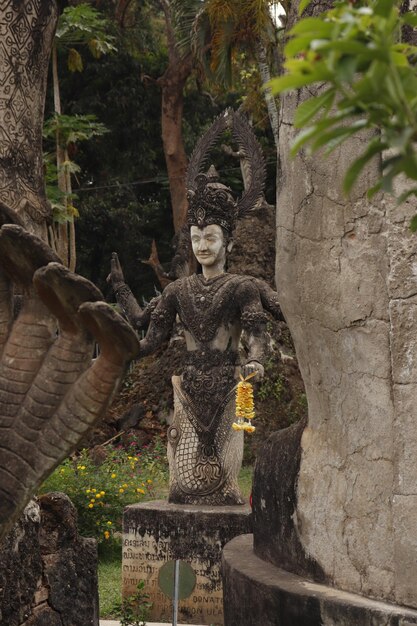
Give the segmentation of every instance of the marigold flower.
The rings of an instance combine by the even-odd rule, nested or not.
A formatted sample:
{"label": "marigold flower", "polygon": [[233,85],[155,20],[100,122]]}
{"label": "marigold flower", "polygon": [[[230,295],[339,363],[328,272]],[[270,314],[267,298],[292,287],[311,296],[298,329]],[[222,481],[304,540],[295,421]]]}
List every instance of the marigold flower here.
{"label": "marigold flower", "polygon": [[106,492],[104,491],[102,491],[101,490],[100,495],[104,496]]}
{"label": "marigold flower", "polygon": [[95,503],[95,499],[93,497],[91,500],[90,498],[90,503],[94,503],[93,504]]}
{"label": "marigold flower", "polygon": [[124,488],[119,488],[119,493],[124,493]]}
{"label": "marigold flower", "polygon": [[94,504],[90,502],[88,506],[89,509],[94,508]]}
{"label": "marigold flower", "polygon": [[110,532],[106,530],[105,532],[104,530],[104,536],[107,541],[110,537]]}
{"label": "marigold flower", "polygon": [[101,496],[101,494],[100,493],[96,493],[96,498],[100,498]]}
{"label": "marigold flower", "polygon": [[112,525],[112,521],[108,520],[110,521],[107,521],[107,525],[111,526]]}
{"label": "marigold flower", "polygon": [[117,474],[116,473],[112,473],[111,476],[111,478],[116,478],[117,476]]}
{"label": "marigold flower", "polygon": [[91,491],[94,493],[96,493],[96,489],[93,488]]}
{"label": "marigold flower", "polygon": [[148,484],[152,484],[153,481],[150,479],[148,479],[147,482]]}
{"label": "marigold flower", "polygon": [[88,494],[92,492],[90,491],[92,490],[88,489],[86,490],[86,494]]}
{"label": "marigold flower", "polygon": [[236,431],[244,430],[250,433],[254,433],[255,427],[251,425],[251,421],[255,416],[253,396],[253,389],[252,384],[248,380],[255,374],[253,373],[244,379],[242,376],[240,381],[237,386],[236,391],[236,413],[237,421],[232,424],[232,428]]}
{"label": "marigold flower", "polygon": [[145,491],[141,488],[137,488],[136,490],[138,493],[145,494]]}
{"label": "marigold flower", "polygon": [[124,488],[128,488],[128,484],[125,483],[122,485]]}

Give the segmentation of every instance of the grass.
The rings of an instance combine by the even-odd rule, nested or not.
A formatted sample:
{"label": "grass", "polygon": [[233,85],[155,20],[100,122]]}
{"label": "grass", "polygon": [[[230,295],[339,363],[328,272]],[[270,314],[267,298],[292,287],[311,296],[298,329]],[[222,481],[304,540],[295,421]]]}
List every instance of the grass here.
{"label": "grass", "polygon": [[[116,617],[113,613],[112,608],[115,603],[121,602],[121,580],[122,576],[121,565],[122,548],[120,544],[119,548],[113,547],[113,549],[101,550],[99,554],[99,566],[98,571],[99,583],[100,617],[103,619],[110,619]],[[241,469],[239,477],[239,485],[242,493],[246,500],[248,500],[251,490],[253,470],[252,466],[246,466]],[[161,484],[155,494],[154,499],[158,499],[165,498],[167,493],[167,487]]]}
{"label": "grass", "polygon": [[121,544],[119,549],[114,548],[113,550],[103,551],[99,551],[99,565],[98,569],[100,613],[100,618],[110,618],[115,617],[113,614],[113,605],[121,601]]}

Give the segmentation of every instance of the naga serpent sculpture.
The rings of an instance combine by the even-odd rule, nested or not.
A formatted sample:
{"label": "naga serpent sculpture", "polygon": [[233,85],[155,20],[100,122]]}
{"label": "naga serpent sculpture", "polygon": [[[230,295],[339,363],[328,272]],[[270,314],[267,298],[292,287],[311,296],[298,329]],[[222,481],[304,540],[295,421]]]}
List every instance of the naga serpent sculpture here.
{"label": "naga serpent sculpture", "polygon": [[[92,283],[68,270],[45,242],[24,229],[19,216],[0,202],[0,397],[0,540],[8,532],[38,487],[60,462],[70,454],[107,408],[130,360],[135,356],[138,350],[138,340],[134,331],[111,307],[103,302],[101,293]],[[14,315],[15,290],[23,297],[19,315]],[[101,354],[93,360],[93,348],[97,341]]]}

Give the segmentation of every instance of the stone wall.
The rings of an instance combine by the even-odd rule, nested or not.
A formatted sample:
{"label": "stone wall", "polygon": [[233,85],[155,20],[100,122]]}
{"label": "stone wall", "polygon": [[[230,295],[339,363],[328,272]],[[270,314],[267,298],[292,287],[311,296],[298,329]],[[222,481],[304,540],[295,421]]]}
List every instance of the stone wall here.
{"label": "stone wall", "polygon": [[21,518],[0,546],[0,626],[99,626],[96,540],[79,537],[76,522],[76,512],[70,500],[64,494],[52,493],[41,497],[38,502],[30,501]]}
{"label": "stone wall", "polygon": [[415,462],[417,451],[417,348],[415,332],[417,321],[417,274],[416,239],[409,229],[409,221],[417,207],[408,204],[399,209],[392,202],[379,196],[369,203],[365,195],[376,174],[377,162],[364,174],[348,199],[341,192],[343,175],[352,159],[365,149],[364,138],[357,137],[327,158],[316,155],[312,159],[301,153],[295,160],[288,157],[289,146],[294,134],[292,119],[298,96],[291,94],[283,97],[280,139],[282,146],[282,188],[277,209],[277,273],[280,277],[278,289],[281,305],[293,337],[308,399],[309,419],[303,434],[296,509],[293,518],[304,552],[315,561],[328,582],[342,589],[417,608],[417,467]]}

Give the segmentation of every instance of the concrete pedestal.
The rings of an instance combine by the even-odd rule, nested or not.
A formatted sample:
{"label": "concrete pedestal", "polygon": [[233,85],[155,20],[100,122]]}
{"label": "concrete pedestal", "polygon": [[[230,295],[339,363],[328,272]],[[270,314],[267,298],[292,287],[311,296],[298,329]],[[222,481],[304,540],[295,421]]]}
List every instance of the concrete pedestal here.
{"label": "concrete pedestal", "polygon": [[163,500],[128,506],[125,510],[124,519],[122,578],[122,592],[125,597],[135,592],[138,582],[143,580],[153,606],[149,620],[154,621],[170,621],[172,616],[172,601],[159,589],[158,578],[159,570],[167,561],[179,559],[190,564],[196,577],[196,584],[190,596],[179,603],[179,622],[191,624],[204,624],[223,625],[223,592],[220,572],[221,554],[224,545],[238,535],[251,532],[252,519],[250,506],[228,506],[216,507],[170,504]]}
{"label": "concrete pedestal", "polygon": [[315,583],[280,569],[256,556],[253,551],[253,535],[245,535],[236,538],[226,545],[223,552],[222,572],[223,576],[225,626],[411,626],[417,624],[417,611],[373,600],[324,585]]}

